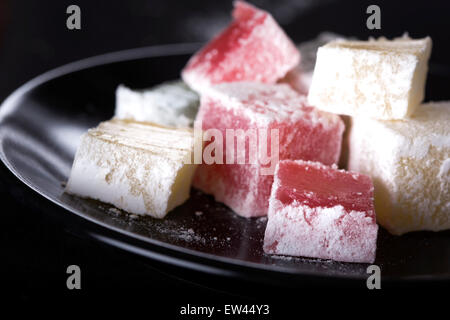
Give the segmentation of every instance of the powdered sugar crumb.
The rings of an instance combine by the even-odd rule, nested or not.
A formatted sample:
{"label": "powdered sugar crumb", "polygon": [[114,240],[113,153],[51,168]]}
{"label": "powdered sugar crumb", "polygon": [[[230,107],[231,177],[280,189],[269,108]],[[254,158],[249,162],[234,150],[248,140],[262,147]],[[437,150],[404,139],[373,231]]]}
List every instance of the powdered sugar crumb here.
{"label": "powdered sugar crumb", "polygon": [[121,211],[118,209],[114,207],[112,207],[108,209],[109,212],[114,214],[117,215],[121,214]]}

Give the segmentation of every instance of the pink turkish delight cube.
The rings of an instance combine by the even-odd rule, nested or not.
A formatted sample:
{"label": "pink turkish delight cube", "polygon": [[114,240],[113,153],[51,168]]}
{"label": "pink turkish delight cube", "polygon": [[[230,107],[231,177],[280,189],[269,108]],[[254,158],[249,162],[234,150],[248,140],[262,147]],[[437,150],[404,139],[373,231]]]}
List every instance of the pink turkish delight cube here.
{"label": "pink turkish delight cube", "polygon": [[274,83],[300,62],[300,53],[292,42],[276,22],[270,14],[242,1],[236,1],[233,13],[234,19],[229,26],[192,57],[182,72],[182,78],[190,87],[200,92],[210,85],[224,82],[245,81],[252,81],[268,83]]}
{"label": "pink turkish delight cube", "polygon": [[[221,164],[217,161],[212,164],[204,163],[198,166],[194,182],[195,187],[214,196],[216,200],[227,205],[238,214],[245,217],[262,216],[267,215],[274,170],[278,159],[301,159],[319,161],[329,165],[338,162],[344,125],[339,116],[321,111],[308,105],[305,96],[300,95],[285,84],[270,84],[239,82],[221,84],[211,87],[206,94],[202,95],[200,108],[196,120],[196,126],[201,128],[206,134],[209,130],[219,131],[224,140]],[[254,132],[257,137],[257,149],[251,149],[250,138],[245,140],[245,146],[241,144],[240,149],[235,136],[227,136],[231,128],[235,134]],[[257,162],[251,161],[250,156],[258,154]],[[237,158],[238,153],[245,160],[238,163]],[[264,160],[260,155],[266,155],[271,161]],[[226,157],[236,159],[233,164]],[[270,173],[261,171],[272,168]],[[206,143],[205,150],[209,147]]]}
{"label": "pink turkish delight cube", "polygon": [[378,229],[373,202],[373,185],[371,179],[366,175],[338,170],[336,166],[330,167],[316,162],[284,160],[279,162],[271,192],[267,226],[264,241],[264,252],[272,254],[309,257],[327,259],[348,262],[373,263],[375,258],[377,233]]}

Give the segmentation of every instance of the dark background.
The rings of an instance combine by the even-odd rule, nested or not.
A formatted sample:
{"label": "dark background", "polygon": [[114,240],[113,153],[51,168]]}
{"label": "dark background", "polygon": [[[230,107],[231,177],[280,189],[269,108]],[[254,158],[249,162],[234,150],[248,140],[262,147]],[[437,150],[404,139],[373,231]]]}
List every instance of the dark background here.
{"label": "dark background", "polygon": [[[49,294],[60,297],[73,296],[102,296],[106,293],[129,298],[147,297],[156,308],[171,300],[172,309],[168,310],[172,315],[179,303],[230,303],[234,301],[273,302],[280,294],[271,290],[264,294],[230,282],[177,270],[156,264],[150,265],[136,258],[71,234],[70,229],[46,215],[46,204],[17,180],[0,164],[1,255],[2,283],[11,297],[29,301]],[[186,42],[205,42],[230,21],[231,1],[213,1],[137,0],[129,1],[95,0],[0,0],[0,101],[25,82],[45,71],[72,61],[107,52],[151,45]],[[449,1],[386,1],[286,0],[276,1],[250,1],[271,12],[295,42],[311,39],[321,31],[327,30],[364,39],[370,36],[398,36],[407,30],[412,37],[433,36],[433,52],[430,65],[436,78],[450,69],[449,21],[450,7]],[[67,291],[65,284],[66,267],[71,264],[81,265],[83,290],[76,293]],[[379,4],[382,15],[382,31],[366,29],[366,9],[369,4]],[[66,7],[76,3],[81,9],[82,30],[69,31],[66,27]],[[450,98],[447,86],[427,86],[427,96],[436,100]],[[339,287],[352,285],[344,283],[329,283]],[[313,283],[304,283],[309,287],[317,285]]]}

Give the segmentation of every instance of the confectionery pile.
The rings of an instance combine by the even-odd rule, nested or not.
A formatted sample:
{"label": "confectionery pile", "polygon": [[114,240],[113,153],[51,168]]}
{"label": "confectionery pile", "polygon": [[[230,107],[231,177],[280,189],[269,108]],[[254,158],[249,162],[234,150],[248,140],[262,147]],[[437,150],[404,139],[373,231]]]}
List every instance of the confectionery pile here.
{"label": "confectionery pile", "polygon": [[[233,19],[229,26],[191,57],[181,74],[182,80],[165,83],[151,89],[138,91],[121,86],[117,89],[115,117],[83,135],[66,188],[68,193],[109,203],[128,212],[161,218],[188,199],[191,186],[212,195],[242,217],[268,216],[263,249],[268,254],[299,256],[369,264],[375,260],[378,224],[396,235],[419,230],[441,231],[450,228],[450,102],[423,102],[431,45],[431,38],[412,39],[407,36],[390,40],[383,38],[364,41],[349,39],[328,33],[322,35],[315,41],[295,46],[270,14],[242,1],[236,1],[233,13]],[[338,168],[339,159],[348,159],[347,163]]]}

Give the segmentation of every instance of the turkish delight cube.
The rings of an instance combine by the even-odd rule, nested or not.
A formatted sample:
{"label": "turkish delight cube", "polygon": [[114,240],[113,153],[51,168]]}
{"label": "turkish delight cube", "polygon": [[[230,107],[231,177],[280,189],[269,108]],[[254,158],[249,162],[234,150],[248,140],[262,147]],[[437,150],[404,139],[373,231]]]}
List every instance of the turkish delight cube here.
{"label": "turkish delight cube", "polygon": [[199,98],[197,94],[188,88],[188,86],[181,81],[173,81],[164,83],[152,88],[143,90],[134,90],[121,85],[116,89],[116,105],[114,117],[118,119],[125,119],[143,122],[149,122],[165,126],[183,128],[192,127],[199,105]]}
{"label": "turkish delight cube", "polygon": [[320,109],[330,112],[355,116],[362,116],[380,119],[401,119],[410,117],[423,100],[428,61],[431,51],[431,41],[429,37],[415,40],[407,37],[390,40],[382,39],[365,41],[355,41],[337,40],[319,48],[311,86],[309,93],[309,102]]}
{"label": "turkish delight cube", "polygon": [[375,204],[378,222],[390,232],[397,235],[416,230],[427,230],[436,231],[450,229],[450,102],[440,102],[421,105],[414,114],[412,118],[405,121],[394,121],[353,118],[352,128],[350,134],[349,146],[350,150],[348,168],[372,176],[375,188]]}
{"label": "turkish delight cube", "polygon": [[296,47],[276,22],[270,14],[242,1],[236,1],[233,13],[233,20],[229,26],[192,57],[182,72],[182,78],[194,90],[201,92],[212,84],[237,81],[252,81],[268,83],[274,83],[285,75],[291,69],[299,63],[300,55]]}
{"label": "turkish delight cube", "polygon": [[336,169],[336,166],[330,167],[319,163],[299,160],[283,160],[278,163],[271,192],[267,226],[264,239],[264,252],[271,254],[310,257],[348,262],[373,263],[375,259],[377,232],[378,230],[373,203],[373,186],[371,180],[368,176]]}
{"label": "turkish delight cube", "polygon": [[[225,141],[219,161],[209,164],[204,162],[199,166],[194,181],[194,186],[207,193],[214,195],[215,199],[226,204],[238,214],[245,217],[262,216],[267,214],[271,186],[273,181],[273,172],[278,159],[302,159],[319,161],[330,165],[338,160],[341,147],[341,141],[344,125],[337,115],[320,111],[307,105],[305,96],[300,95],[285,84],[272,84],[236,82],[216,85],[201,97],[201,103],[195,126],[199,126],[206,136],[210,130],[216,130]],[[269,162],[260,157],[253,162],[249,157],[256,155],[267,155]],[[252,132],[258,146],[252,150]],[[237,140],[244,138],[245,145],[238,146]],[[238,163],[237,158],[239,154],[244,161]],[[205,152],[210,147],[206,143]],[[265,173],[262,169],[268,169]]]}
{"label": "turkish delight cube", "polygon": [[76,153],[73,165],[65,192],[79,196],[95,199],[112,204],[119,208],[132,213],[149,215],[156,218],[163,218],[168,212],[188,199],[193,175],[196,166],[191,162],[194,143],[194,136],[191,129],[174,129],[123,120],[111,120],[102,123],[97,127],[88,131],[82,138]]}

